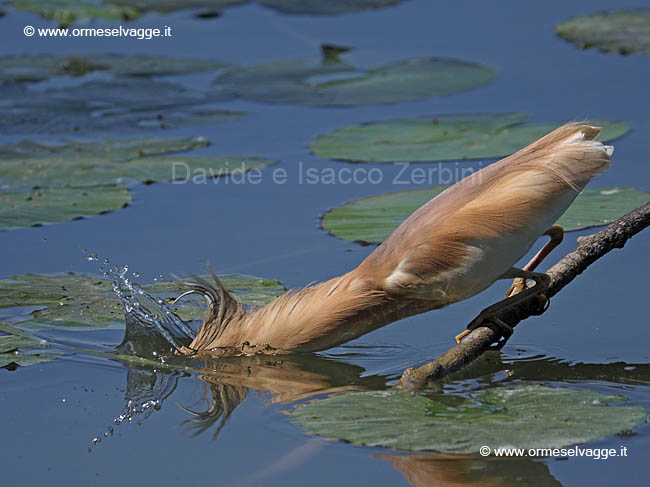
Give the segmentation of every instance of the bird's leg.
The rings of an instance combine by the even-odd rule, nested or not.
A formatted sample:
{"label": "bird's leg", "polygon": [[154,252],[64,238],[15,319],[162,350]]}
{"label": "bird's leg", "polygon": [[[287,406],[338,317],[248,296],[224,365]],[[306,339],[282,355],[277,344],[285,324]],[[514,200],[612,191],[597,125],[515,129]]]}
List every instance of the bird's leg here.
{"label": "bird's leg", "polygon": [[[563,228],[558,225],[554,225],[546,231],[543,235],[548,235],[550,239],[527,264],[522,268],[526,271],[533,271],[553,249],[561,243],[563,239]],[[509,289],[506,294],[506,298],[510,297],[515,294],[522,292],[526,287],[526,279],[519,277],[517,277]]]}
{"label": "bird's leg", "polygon": [[475,329],[481,326],[484,321],[490,321],[500,326],[506,339],[512,334],[512,328],[508,325],[498,318],[497,314],[505,309],[512,307],[526,300],[532,296],[541,294],[550,286],[551,278],[547,274],[518,269],[513,267],[500,278],[506,279],[516,277],[520,277],[525,280],[529,279],[535,281],[535,285],[490,306],[486,308],[468,325],[467,329],[455,337],[456,342],[458,343]]}

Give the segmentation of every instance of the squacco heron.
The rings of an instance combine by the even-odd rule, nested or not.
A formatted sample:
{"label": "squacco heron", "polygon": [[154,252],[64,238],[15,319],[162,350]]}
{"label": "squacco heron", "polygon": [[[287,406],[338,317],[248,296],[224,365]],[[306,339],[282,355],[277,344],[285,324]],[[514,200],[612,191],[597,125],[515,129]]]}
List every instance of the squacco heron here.
{"label": "squacco heron", "polygon": [[[264,307],[249,309],[236,302],[216,279],[214,285],[197,279],[186,294],[198,291],[208,299],[209,313],[186,352],[247,346],[306,351],[317,351],[338,345],[402,318],[446,306],[473,296],[500,279],[518,278],[505,299],[483,310],[470,324],[467,330],[456,337],[457,341],[488,319],[504,327],[504,337],[512,331],[494,316],[504,309],[537,295],[543,295],[549,284],[549,276],[533,270],[561,239],[563,230],[554,224],[590,180],[608,167],[613,148],[594,140],[601,130],[585,123],[568,123],[512,155],[486,167],[450,187],[418,209],[407,219],[354,270],[328,281],[284,294]],[[543,234],[552,238],[524,268],[516,268],[516,264]],[[527,286],[526,281],[534,281],[534,285]]]}

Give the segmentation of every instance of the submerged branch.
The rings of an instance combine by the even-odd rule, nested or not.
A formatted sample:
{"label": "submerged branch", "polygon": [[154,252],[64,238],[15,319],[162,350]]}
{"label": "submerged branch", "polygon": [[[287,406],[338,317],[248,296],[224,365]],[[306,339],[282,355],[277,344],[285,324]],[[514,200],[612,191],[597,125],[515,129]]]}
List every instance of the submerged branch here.
{"label": "submerged branch", "polygon": [[[615,221],[599,232],[578,239],[578,247],[555,264],[547,273],[551,278],[550,288],[545,292],[546,298],[551,298],[567,285],[590,265],[613,249],[623,247],[627,240],[650,225],[650,202],[649,202]],[[416,369],[410,368],[405,370],[397,387],[409,390],[414,390],[461,369],[491,348],[492,344],[498,341],[502,335],[500,329],[492,323],[488,323],[476,329],[461,342],[438,358]],[[543,313],[539,308],[539,301],[534,297],[498,314],[498,318],[513,328],[521,321],[531,316]]]}

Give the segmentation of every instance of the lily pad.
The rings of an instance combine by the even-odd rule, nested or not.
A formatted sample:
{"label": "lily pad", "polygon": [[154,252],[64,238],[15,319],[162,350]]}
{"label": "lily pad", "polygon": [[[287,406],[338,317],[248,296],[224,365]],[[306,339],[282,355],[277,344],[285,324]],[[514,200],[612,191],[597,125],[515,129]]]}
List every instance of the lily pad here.
{"label": "lily pad", "polygon": [[321,0],[257,0],[255,3],[289,14],[331,15],[336,15],[383,8],[404,2],[406,0],[329,0],[325,1]]}
{"label": "lily pad", "polygon": [[[16,327],[33,329],[45,326],[66,327],[93,327],[124,326],[124,313],[121,303],[115,294],[110,279],[84,274],[68,273],[48,275],[29,274],[22,276],[13,276],[0,282],[0,308],[15,308],[29,306],[41,308],[32,312],[30,318],[13,325]],[[244,304],[259,305],[266,304],[285,290],[277,281],[248,276],[230,275],[220,277],[225,287],[232,291],[234,297]],[[143,286],[144,290],[152,295],[169,301],[188,289],[178,282],[159,282]],[[199,319],[205,311],[204,300],[195,301],[190,299],[182,301],[171,307],[183,320]]]}
{"label": "lily pad", "polygon": [[0,335],[0,368],[14,368],[17,366],[27,366],[49,361],[53,360],[61,355],[60,352],[35,350],[47,346],[47,344],[26,337],[13,335]]}
{"label": "lily pad", "polygon": [[324,60],[320,62],[298,60],[278,61],[251,66],[226,69],[215,81],[221,95],[239,97],[262,102],[317,106],[352,106],[404,102],[461,92],[482,86],[494,80],[497,76],[492,69],[476,64],[453,59],[433,58],[416,58],[394,62],[365,70],[341,61]]}
{"label": "lily pad", "polygon": [[0,131],[7,134],[52,134],[142,130],[165,129],[188,125],[221,122],[240,117],[245,113],[210,108],[205,106],[223,98],[218,96],[184,88],[177,84],[152,80],[147,78],[120,78],[112,81],[96,80],[83,83],[79,86],[42,90],[32,90],[21,84],[14,83],[0,86],[0,94],[4,102],[0,105]]}
{"label": "lily pad", "polygon": [[169,12],[183,9],[196,8],[207,8],[215,10],[246,4],[257,4],[288,14],[333,15],[350,13],[387,7],[401,3],[406,0],[330,0],[326,1],[320,0],[192,0],[188,1],[178,0],[112,0],[116,5],[127,4],[141,11],[152,11]]}
{"label": "lily pad", "polygon": [[124,207],[131,201],[131,193],[123,186],[117,185],[99,186],[83,188],[68,187],[64,188],[41,188],[28,192],[0,192],[0,231],[18,227],[40,226],[45,223],[54,223],[78,219],[88,216],[104,213]]}
{"label": "lily pad", "polygon": [[68,26],[77,21],[86,21],[97,18],[120,21],[136,19],[147,11],[169,12],[189,9],[208,8],[213,11],[249,3],[255,3],[287,14],[334,15],[376,9],[398,4],[406,0],[334,0],[330,1],[316,0],[193,0],[186,1],[180,0],[43,0],[13,0],[9,3],[16,8],[40,14],[46,18],[57,20],[61,26]]}
{"label": "lily pad", "polygon": [[99,18],[107,20],[122,21],[134,20],[140,16],[141,12],[136,9],[129,6],[121,6],[101,0],[12,0],[8,3],[17,9],[39,14],[45,18],[56,20],[60,27],[67,27],[77,21],[87,21],[93,19]]}
{"label": "lily pad", "polygon": [[[366,244],[378,244],[387,238],[396,227],[414,211],[446,188],[441,186],[430,188],[388,193],[356,200],[334,209],[325,214],[322,221],[323,229],[344,240]],[[650,193],[630,188],[602,188],[600,189],[586,189],[580,194],[557,223],[563,226],[565,231],[572,231],[607,224],[650,200]]]}
{"label": "lily pad", "polygon": [[[315,156],[352,161],[375,162],[395,162],[399,161],[414,162],[497,158],[511,154],[558,127],[560,123],[537,123],[523,124],[529,120],[529,115],[522,113],[476,113],[432,116],[391,120],[341,128],[317,138],[309,144]],[[629,131],[629,126],[624,122],[593,120],[594,125],[603,127],[600,140],[610,140],[620,137]]]}
{"label": "lily pad", "polygon": [[650,55],[650,9],[639,9],[637,10],[623,10],[599,13],[580,17],[563,22],[555,28],[557,34],[566,40],[575,44],[582,49],[597,48],[606,52],[618,52],[625,55],[638,52]]}
{"label": "lily pad", "polygon": [[76,55],[46,54],[28,55],[0,56],[0,81],[11,82],[42,81],[55,76],[66,76],[79,77],[94,71],[104,71],[116,76],[147,76],[180,75],[199,72],[212,71],[228,66],[228,64],[205,59],[192,58],[170,57],[142,54],[121,55],[117,54],[85,54]]}
{"label": "lily pad", "polygon": [[590,391],[535,385],[523,385],[511,387],[498,387],[475,392],[452,407],[405,391],[380,391],[351,393],[316,401],[297,407],[290,415],[290,420],[306,431],[356,444],[414,451],[431,450],[446,453],[478,453],[481,446],[525,448],[560,448],[592,441],[634,428],[646,420],[647,414],[643,407],[618,405],[627,401],[622,397],[605,395]]}
{"label": "lily pad", "polygon": [[244,172],[265,167],[273,162],[253,156],[207,156],[167,155],[209,145],[207,140],[201,137],[164,139],[157,138],[111,139],[100,141],[70,141],[57,145],[46,145],[28,141],[0,147],[0,159],[3,169],[0,181],[12,188],[73,185],[82,186],[112,184],[118,182],[161,182],[176,179],[188,179],[200,174],[210,177],[224,176],[236,172]]}

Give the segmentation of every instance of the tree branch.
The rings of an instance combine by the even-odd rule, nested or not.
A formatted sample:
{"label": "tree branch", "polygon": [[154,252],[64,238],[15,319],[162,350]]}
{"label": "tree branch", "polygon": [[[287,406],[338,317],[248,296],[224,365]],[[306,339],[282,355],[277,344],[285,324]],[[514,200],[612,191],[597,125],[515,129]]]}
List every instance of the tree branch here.
{"label": "tree branch", "polygon": [[[590,265],[613,249],[623,247],[627,240],[650,225],[650,201],[644,205],[627,214],[595,234],[578,238],[578,247],[554,265],[547,273],[551,278],[551,284],[545,295],[550,298],[559,292]],[[418,368],[410,368],[405,370],[397,387],[408,390],[414,390],[461,369],[478,357],[502,337],[501,329],[492,323],[488,323],[476,329],[461,342],[438,358]],[[498,314],[498,318],[514,328],[519,322],[531,316],[543,313],[538,299],[532,298]]]}

